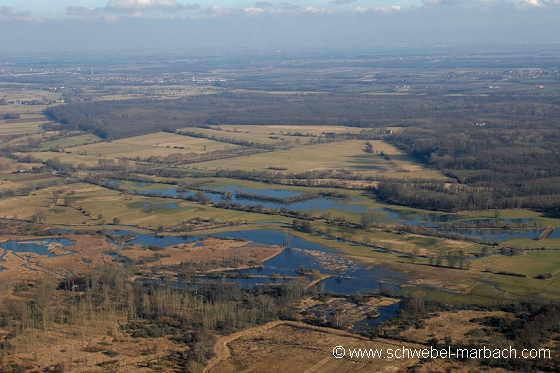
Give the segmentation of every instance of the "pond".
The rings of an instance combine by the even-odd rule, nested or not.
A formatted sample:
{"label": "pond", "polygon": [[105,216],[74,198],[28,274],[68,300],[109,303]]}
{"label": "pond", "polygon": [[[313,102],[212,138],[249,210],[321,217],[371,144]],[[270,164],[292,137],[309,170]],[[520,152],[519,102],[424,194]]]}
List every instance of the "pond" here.
{"label": "pond", "polygon": [[557,229],[554,229],[552,233],[547,237],[549,238],[560,238],[560,230],[559,228],[555,228]]}
{"label": "pond", "polygon": [[391,220],[395,221],[399,224],[422,225],[431,227],[435,227],[439,223],[449,223],[461,217],[457,214],[451,214],[433,213],[423,214],[408,210],[401,210],[390,208],[380,208],[379,211],[384,212],[388,215]]}
{"label": "pond", "polygon": [[[5,250],[2,251],[4,252],[0,252],[0,262],[2,262],[5,255],[6,255],[7,251]],[[6,269],[5,267],[0,266],[0,272]]]}
{"label": "pond", "polygon": [[295,191],[286,190],[278,189],[260,189],[248,188],[240,186],[234,185],[229,185],[225,186],[219,186],[211,188],[210,190],[224,191],[228,191],[232,193],[233,196],[237,190],[241,190],[246,193],[265,196],[270,197],[283,198],[297,196],[305,194],[306,193]]}
{"label": "pond", "polygon": [[514,238],[525,238],[537,240],[544,229],[534,230],[516,230],[494,229],[440,229],[441,232],[457,233],[462,235],[466,237],[472,237],[481,238],[485,242],[503,241]]}
{"label": "pond", "polygon": [[[392,221],[402,225],[406,224],[427,227],[442,232],[452,234],[459,234],[468,237],[473,237],[481,239],[485,242],[489,242],[502,241],[514,238],[520,238],[537,239],[544,230],[544,228],[530,228],[530,224],[539,220],[531,218],[507,219],[498,218],[480,219],[475,219],[460,221],[461,224],[482,225],[479,229],[465,228],[458,228],[452,224],[462,217],[458,214],[438,213],[421,214],[411,211],[388,208],[382,208],[377,211],[385,212]],[[517,228],[505,229],[489,227],[484,228],[485,225],[502,223],[517,224],[528,224],[527,228]]]}
{"label": "pond", "polygon": [[[325,211],[331,209],[335,209],[353,212],[364,212],[368,210],[365,207],[348,203],[358,201],[358,199],[352,199],[334,198],[319,196],[304,200],[291,203],[281,203],[263,200],[251,200],[237,197],[234,191],[239,190],[245,193],[259,195],[266,197],[285,198],[305,194],[302,192],[278,189],[259,189],[249,188],[233,185],[227,185],[204,190],[205,193],[212,203],[217,203],[224,202],[222,194],[218,192],[230,191],[232,195],[231,203],[235,204],[239,204],[243,206],[254,206],[261,205],[265,208],[274,209],[279,209],[283,207],[296,211],[306,210]],[[184,191],[182,190],[178,191],[176,187],[159,184],[155,184],[141,183],[136,185],[144,187],[152,186],[150,187],[160,186],[163,188],[143,189],[133,189],[129,190],[142,195],[178,198],[186,198],[195,197],[197,192],[188,190]],[[120,181],[110,180],[105,183],[107,184],[122,185]]]}
{"label": "pond", "polygon": [[[459,214],[449,213],[420,213],[413,211],[385,207],[376,210],[386,215],[384,221],[390,223],[415,225],[435,229],[439,231],[451,234],[455,233],[480,239],[486,242],[502,241],[515,238],[538,239],[544,228],[530,228],[531,223],[536,223],[539,219],[527,218],[510,219],[502,218],[482,218],[459,221],[463,216]],[[357,213],[370,211],[363,206],[355,204],[360,199],[344,199],[319,196],[305,200],[285,204],[263,200],[250,200],[236,197],[235,191],[240,190],[245,193],[267,197],[284,198],[303,194],[302,192],[278,189],[262,189],[248,188],[235,185],[225,185],[206,190],[206,194],[212,203],[223,202],[223,195],[217,192],[228,191],[232,193],[232,203],[247,206],[254,206],[261,205],[265,208],[274,209],[285,208],[296,211],[324,211],[332,209]],[[139,187],[156,186],[165,186],[165,188],[144,190],[135,190],[139,194],[163,196],[177,198],[193,197],[197,193],[193,191],[179,191],[174,187],[161,184],[151,184],[143,182],[134,185]],[[527,228],[520,228],[502,229],[484,226],[501,223],[527,225]],[[453,222],[472,225],[481,225],[479,229],[453,227]],[[549,238],[560,238],[560,233],[557,229]],[[110,180],[106,183],[120,184],[119,181]]]}
{"label": "pond", "polygon": [[353,328],[357,330],[365,330],[369,328],[373,328],[379,324],[397,316],[400,309],[400,303],[394,303],[394,304],[378,309],[379,316],[375,318],[367,318],[360,321],[356,323],[354,323]]}
{"label": "pond", "polygon": [[51,243],[61,244],[66,252],[66,255],[75,253],[67,249],[74,245],[74,241],[66,238],[37,238],[39,239],[27,240],[8,240],[0,243],[0,247],[8,251],[19,253],[34,253],[40,255],[52,257],[58,256],[47,249]]}
{"label": "pond", "polygon": [[142,203],[138,202],[140,204],[148,209],[155,209],[159,208],[166,207],[170,209],[176,209],[179,207],[175,204],[173,203],[161,203],[153,204],[145,202]]}
{"label": "pond", "polygon": [[[318,286],[320,291],[338,294],[375,293],[380,291],[400,294],[400,285],[406,281],[406,275],[390,270],[383,266],[367,266],[344,257],[321,244],[304,239],[276,229],[265,229],[224,232],[210,235],[178,236],[158,237],[151,234],[144,234],[127,231],[110,231],[109,233],[122,236],[138,236],[130,242],[143,245],[152,244],[163,246],[174,245],[187,242],[195,242],[208,236],[248,240],[257,243],[287,246],[280,254],[264,262],[262,267],[224,272],[225,277],[220,277],[219,281],[223,281],[239,283],[242,287],[247,287],[286,282],[290,281],[299,276],[295,271],[303,267],[309,270],[317,270],[324,274],[329,274],[333,276],[320,282]],[[355,325],[355,329],[362,329],[366,327],[372,327],[397,315],[399,308],[399,303],[379,309],[380,317],[373,319],[365,319]],[[201,282],[216,281],[221,274],[216,274],[217,277],[197,276],[196,280]],[[194,288],[199,285],[192,283],[184,285]],[[178,282],[175,286],[181,286]],[[144,280],[150,282],[155,280]]]}
{"label": "pond", "polygon": [[289,246],[278,255],[266,261],[261,268],[255,268],[235,271],[238,277],[226,278],[227,281],[236,281],[245,287],[257,284],[269,283],[273,275],[281,277],[285,276],[289,278],[298,277],[296,271],[302,267],[331,275],[333,276],[323,281],[324,291],[343,294],[378,292],[380,282],[383,291],[390,290],[398,294],[400,290],[398,285],[404,282],[406,278],[403,274],[389,270],[382,266],[372,266],[366,267],[361,264],[345,258],[323,245],[298,237],[277,229],[264,229],[262,230],[248,230],[218,233],[210,235],[178,236],[160,236],[124,231],[109,231],[108,233],[120,236],[134,236],[130,243],[145,245],[171,246],[187,242],[194,242],[208,236],[241,239],[263,244]]}

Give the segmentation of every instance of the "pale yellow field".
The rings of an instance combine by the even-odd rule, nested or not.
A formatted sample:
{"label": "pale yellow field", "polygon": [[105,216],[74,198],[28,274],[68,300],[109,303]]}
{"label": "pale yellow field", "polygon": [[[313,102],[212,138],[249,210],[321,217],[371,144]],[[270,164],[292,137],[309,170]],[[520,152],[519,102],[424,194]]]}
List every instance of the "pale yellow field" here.
{"label": "pale yellow field", "polygon": [[392,160],[387,160],[379,155],[364,152],[365,142],[360,140],[349,140],[339,142],[300,147],[287,150],[241,157],[225,160],[205,162],[196,164],[208,169],[253,170],[262,170],[267,169],[271,166],[286,168],[286,172],[298,173],[315,170],[343,170],[357,172],[366,174],[381,173],[386,176],[403,177],[444,178],[441,174],[435,171],[425,169],[420,165],[413,162],[410,158],[394,147],[381,141],[372,141],[374,151],[382,151],[390,156]]}
{"label": "pale yellow field", "polygon": [[35,120],[29,119],[29,121],[22,122],[22,119],[20,119],[16,122],[12,120],[0,120],[0,136],[21,134],[34,133],[40,132],[39,125],[47,121],[45,118],[41,118],[39,120]]}
{"label": "pale yellow field", "polygon": [[15,88],[0,88],[0,98],[4,98],[8,102],[15,100],[25,101],[28,100],[38,100],[44,98],[53,101],[55,101],[61,98],[60,93],[52,92],[44,90],[36,89],[28,89],[28,85],[26,84],[11,83],[9,84]]}
{"label": "pale yellow field", "polygon": [[56,152],[46,151],[48,152],[42,152],[20,153],[22,152],[14,153],[24,158],[26,155],[30,155],[36,158],[43,160],[58,158],[61,162],[77,166],[82,163],[83,163],[89,166],[93,166],[98,164],[99,158],[93,155],[83,155],[71,154]]}
{"label": "pale yellow field", "polygon": [[[47,187],[56,183],[59,179],[53,174],[43,174],[27,172],[23,173],[4,173],[0,174],[0,189],[12,189],[27,188],[34,189],[38,187]],[[15,164],[16,169],[23,167],[22,169],[28,169],[33,166],[27,164],[23,166]],[[34,166],[38,166],[36,163]]]}
{"label": "pale yellow field", "polygon": [[[231,126],[231,130],[227,131],[225,130],[220,130],[221,126],[215,126],[216,129],[196,128],[188,128],[180,129],[176,132],[182,133],[187,132],[193,132],[203,134],[206,136],[214,136],[218,138],[222,138],[262,143],[272,144],[277,143],[283,140],[290,140],[289,137],[278,136],[278,138],[270,138],[270,130],[267,132],[261,132],[253,131],[249,128],[253,126]],[[247,127],[242,130],[236,128]]]}
{"label": "pale yellow field", "polygon": [[219,127],[224,131],[228,131],[232,132],[236,130],[242,132],[248,132],[251,134],[280,135],[284,135],[291,132],[293,134],[299,132],[304,134],[322,135],[326,133],[359,133],[364,129],[360,128],[341,126],[308,126],[286,125],[265,125],[267,126],[259,125],[220,125]]}
{"label": "pale yellow field", "polygon": [[146,158],[152,156],[166,156],[173,153],[195,153],[199,154],[213,151],[237,148],[237,145],[219,142],[202,138],[198,138],[163,132],[158,133],[122,139],[111,142],[103,142],[75,147],[68,150],[73,154],[84,154],[96,156],[105,156],[116,159],[124,157],[127,158]]}
{"label": "pale yellow field", "polygon": [[7,158],[1,157],[0,158],[0,173],[9,173],[15,171],[17,168],[17,164],[12,160]]}
{"label": "pale yellow field", "polygon": [[[15,104],[9,103],[10,104],[0,106],[0,136],[7,135],[34,133],[40,132],[39,125],[49,120],[44,116],[43,111],[49,105],[28,105],[16,103]],[[24,84],[19,88],[0,88],[0,97],[8,102],[17,101],[26,101],[46,99],[50,101],[55,101],[60,98],[60,94],[42,90],[26,89]],[[3,119],[4,113],[10,113],[19,114],[21,118],[9,120]]]}

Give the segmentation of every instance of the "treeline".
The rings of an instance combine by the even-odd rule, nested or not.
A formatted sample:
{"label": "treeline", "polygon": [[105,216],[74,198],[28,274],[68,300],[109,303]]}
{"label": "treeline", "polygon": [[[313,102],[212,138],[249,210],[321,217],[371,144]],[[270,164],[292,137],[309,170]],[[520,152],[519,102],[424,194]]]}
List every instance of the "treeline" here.
{"label": "treeline", "polygon": [[251,193],[245,192],[238,188],[235,192],[235,197],[238,199],[250,200],[266,202],[270,202],[280,204],[289,204],[316,198],[319,194],[308,193],[304,193],[296,195],[284,197],[279,197],[260,194]]}
{"label": "treeline", "polygon": [[214,160],[232,158],[257,154],[272,151],[267,149],[252,147],[240,147],[238,148],[227,149],[221,150],[217,150],[205,153],[173,153],[166,156],[151,156],[144,159],[143,161],[154,164],[164,164],[170,166],[174,166],[183,164],[187,164],[210,161]]}
{"label": "treeline", "polygon": [[553,216],[560,216],[560,177],[547,179],[535,180],[524,183],[520,180],[515,184],[500,183],[497,179],[495,183],[485,186],[455,184],[447,185],[443,183],[401,182],[380,182],[374,190],[380,199],[391,203],[419,208],[451,212],[466,210],[510,209],[523,208],[546,212]]}
{"label": "treeline", "polygon": [[[276,150],[280,150],[289,149],[295,146],[304,145],[311,145],[339,141],[359,139],[364,140],[369,140],[381,138],[389,133],[387,129],[382,128],[380,129],[366,129],[362,130],[358,133],[345,133],[327,132],[321,135],[313,134],[308,133],[304,134],[298,131],[294,133],[290,132],[281,135],[283,136],[304,137],[308,138],[307,142],[302,144],[297,139],[293,142],[284,140],[276,143],[258,143],[253,141],[238,139],[226,136],[218,136],[194,130],[179,130],[175,133],[182,135],[193,137],[204,138],[210,139],[216,141],[229,143],[242,146],[246,146],[263,149]],[[220,127],[204,126],[202,127],[217,131],[221,131]],[[270,138],[278,138],[275,135]]]}

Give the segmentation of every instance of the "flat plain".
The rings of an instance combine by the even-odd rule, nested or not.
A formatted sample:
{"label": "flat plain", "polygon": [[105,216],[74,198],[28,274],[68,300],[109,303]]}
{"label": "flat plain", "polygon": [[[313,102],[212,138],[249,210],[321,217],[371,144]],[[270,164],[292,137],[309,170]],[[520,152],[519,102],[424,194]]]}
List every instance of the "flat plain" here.
{"label": "flat plain", "polygon": [[[536,124],[551,118],[539,116],[555,89],[556,79],[508,78],[508,71],[488,75],[486,68],[434,70],[332,66],[325,68],[276,65],[275,69],[213,70],[187,84],[186,72],[170,85],[149,75],[118,85],[129,74],[139,74],[135,67],[100,79],[81,76],[81,90],[68,90],[64,84],[3,85],[0,94],[7,104],[0,106],[0,215],[3,241],[25,242],[67,238],[74,246],[49,244],[49,255],[0,249],[0,370],[40,372],[135,371],[245,372],[276,371],[280,372],[399,371],[508,371],[509,365],[487,367],[477,362],[408,359],[388,361],[332,358],[332,347],[360,348],[425,347],[440,344],[529,343],[516,337],[537,335],[524,327],[539,320],[539,311],[552,321],[559,292],[560,222],[553,213],[533,206],[547,198],[535,194],[531,208],[519,208],[527,200],[511,198],[512,204],[476,209],[500,185],[484,184],[488,177],[507,170],[508,158],[494,174],[473,169],[469,152],[484,140],[486,149],[501,149],[490,141],[515,138],[517,146],[546,139]],[[336,294],[320,290],[325,283],[351,281],[360,271],[371,272],[366,293]],[[290,271],[266,265],[267,260],[290,261],[290,255],[305,253],[321,264]],[[357,315],[371,322],[387,307],[400,303],[400,311],[378,327],[360,329],[351,322]],[[224,234],[260,236],[268,232],[282,237],[274,245],[216,237]],[[506,128],[499,137],[491,130],[522,118],[536,128]],[[380,194],[383,184],[405,192],[403,202]],[[451,195],[455,204],[432,212],[428,204]],[[558,334],[549,334],[543,346],[557,349]],[[550,153],[544,148],[524,150],[534,158]],[[82,121],[103,114],[112,124]],[[240,282],[258,278],[267,283],[243,287]],[[56,124],[58,106],[70,108]],[[292,241],[315,247],[321,250],[292,247]],[[537,237],[548,227],[553,230],[550,237]],[[197,241],[190,241],[193,235],[209,235]],[[547,370],[554,370],[556,362],[548,362]],[[128,126],[129,132],[110,132]],[[500,92],[489,86],[500,83]],[[346,267],[359,271],[343,273]],[[160,118],[174,119],[160,124]]]}

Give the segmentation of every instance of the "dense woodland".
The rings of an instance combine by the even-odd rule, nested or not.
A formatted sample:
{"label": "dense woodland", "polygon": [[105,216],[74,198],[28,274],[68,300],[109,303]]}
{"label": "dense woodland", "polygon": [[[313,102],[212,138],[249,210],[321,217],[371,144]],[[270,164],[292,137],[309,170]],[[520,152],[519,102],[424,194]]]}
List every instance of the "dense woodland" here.
{"label": "dense woodland", "polygon": [[159,131],[213,124],[255,124],[342,125],[366,127],[375,127],[384,119],[394,120],[393,107],[385,103],[378,103],[374,106],[369,98],[359,99],[352,95],[333,96],[288,94],[281,97],[263,94],[237,94],[225,93],[218,95],[192,97],[174,100],[158,100],[148,99],[121,101],[84,102],[52,107],[46,110],[47,117],[58,122],[64,129],[71,130],[79,129],[92,132],[108,140],[147,134]]}
{"label": "dense woodland", "polygon": [[548,211],[557,215],[560,201],[560,153],[558,149],[560,131],[558,98],[521,96],[504,97],[504,102],[492,102],[482,105],[483,109],[475,121],[442,121],[418,124],[391,136],[389,140],[418,159],[456,179],[460,185],[452,188],[441,185],[406,184],[380,186],[379,191],[382,198],[393,202],[427,208],[431,206],[440,210],[455,211],[464,209],[513,208],[525,208]]}

